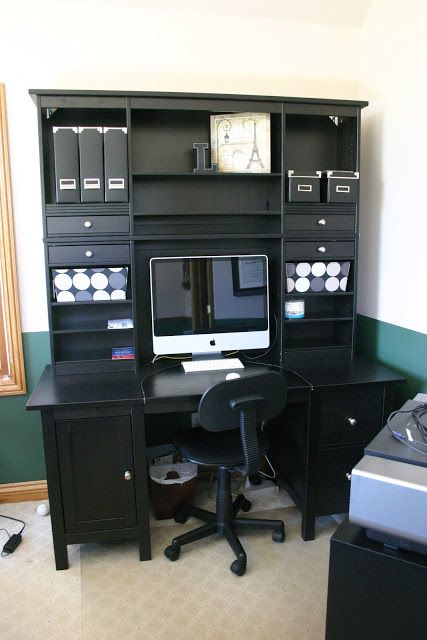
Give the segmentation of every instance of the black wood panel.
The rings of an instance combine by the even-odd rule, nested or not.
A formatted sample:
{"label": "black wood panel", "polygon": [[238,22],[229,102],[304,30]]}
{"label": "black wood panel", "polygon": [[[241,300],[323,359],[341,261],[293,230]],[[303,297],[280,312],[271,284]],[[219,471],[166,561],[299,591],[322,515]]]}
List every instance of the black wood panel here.
{"label": "black wood panel", "polygon": [[307,214],[303,215],[298,215],[286,216],[285,221],[285,230],[288,232],[298,232],[310,234],[316,233],[320,239],[320,237],[336,232],[354,234],[355,230],[355,222],[356,220],[354,215],[314,215]]}
{"label": "black wood panel", "polygon": [[112,373],[99,373],[95,376],[91,376],[89,385],[86,377],[78,375],[54,375],[50,366],[46,366],[41,376],[27,403],[27,409],[40,410],[47,408],[59,410],[61,408],[71,408],[74,413],[80,407],[94,407],[108,404],[119,405],[129,405],[143,402],[143,395],[141,390],[140,379],[138,375],[128,372],[124,372],[119,375]]}
{"label": "black wood panel", "polygon": [[284,342],[285,349],[316,349],[335,347],[342,347],[351,346],[352,340],[352,319],[339,322],[335,319],[326,321],[307,323],[291,322],[286,324],[286,330]]}
{"label": "black wood panel", "polygon": [[285,170],[293,169],[298,171],[335,170],[333,169],[355,171],[358,165],[357,152],[357,117],[345,118],[346,117],[330,118],[335,115],[332,111],[331,115],[295,115],[287,113],[286,118],[286,129]]}
{"label": "black wood panel", "polygon": [[336,391],[322,394],[319,404],[320,446],[328,445],[347,444],[367,441],[373,437],[381,427],[383,422],[383,393],[381,388],[376,391],[362,390]]}
{"label": "black wood panel", "polygon": [[124,319],[132,317],[132,300],[118,301],[89,302],[57,303],[52,305],[52,331],[76,331],[99,330],[107,330],[107,324],[109,319]]}
{"label": "black wood panel", "polygon": [[320,259],[324,261],[337,258],[353,258],[355,254],[355,246],[354,242],[346,241],[338,241],[324,240],[320,238],[318,241],[302,242],[293,241],[286,243],[286,260],[301,260],[313,258]]}
{"label": "black wood panel", "polygon": [[123,265],[129,264],[130,258],[129,244],[118,244],[114,245],[110,244],[97,244],[89,243],[85,245],[52,245],[48,247],[48,258],[51,265],[63,265],[70,268],[77,267],[81,265],[91,265],[108,267],[111,264],[123,263]]}
{"label": "black wood panel", "polygon": [[101,215],[105,216],[110,215],[120,215],[129,214],[129,203],[125,202],[96,202],[94,203],[64,203],[46,204],[45,210],[47,216],[52,215],[70,216],[79,215]]}
{"label": "black wood panel", "polygon": [[317,471],[315,475],[314,481],[316,488],[317,499],[316,502],[318,507],[327,506],[329,513],[341,512],[342,503],[348,507],[350,492],[350,481],[349,476],[353,468],[360,460],[363,456],[363,445],[358,445],[349,447],[324,449],[319,452],[317,467]]}
{"label": "black wood panel", "polygon": [[[134,206],[136,214],[152,214],[161,213],[165,214],[233,212],[249,213],[255,212],[281,211],[280,191],[281,183],[280,176],[268,174],[259,174],[255,175],[245,174],[234,175],[230,174],[211,175],[207,176],[190,174],[185,176],[143,176],[134,178]],[[242,229],[244,224],[242,220]]]}
{"label": "black wood panel", "polygon": [[[67,533],[77,533],[134,527],[136,523],[135,501],[134,472],[130,416],[106,416],[56,421],[56,427],[62,495],[64,507],[65,528]],[[125,479],[126,471],[132,476],[130,480]]]}
{"label": "black wood panel", "polygon": [[202,236],[213,236],[233,234],[237,236],[242,236],[242,228],[245,234],[252,234],[257,237],[261,235],[280,235],[281,229],[281,221],[280,212],[265,212],[248,214],[242,213],[227,213],[219,212],[202,215],[153,215],[144,214],[136,217],[134,223],[134,232],[136,236],[165,235],[174,235],[190,237],[195,234]]}
{"label": "black wood panel", "polygon": [[47,219],[47,232],[49,236],[74,235],[82,235],[89,236],[97,234],[128,234],[130,229],[128,216],[112,216],[92,215],[88,214],[83,216],[49,216]]}

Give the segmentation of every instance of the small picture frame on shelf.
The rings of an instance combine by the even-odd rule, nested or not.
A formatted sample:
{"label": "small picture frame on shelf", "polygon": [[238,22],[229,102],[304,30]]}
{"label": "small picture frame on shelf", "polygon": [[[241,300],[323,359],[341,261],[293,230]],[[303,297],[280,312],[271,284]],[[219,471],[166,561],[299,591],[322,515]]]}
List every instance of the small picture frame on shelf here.
{"label": "small picture frame on shelf", "polygon": [[347,289],[348,279],[350,268],[350,261],[318,262],[287,262],[285,267],[286,271],[286,293],[323,293],[345,292]]}
{"label": "small picture frame on shelf", "polygon": [[265,258],[255,256],[253,257],[236,257],[232,258],[232,269],[233,291],[235,296],[251,296],[265,293],[266,289],[266,263]]}
{"label": "small picture frame on shelf", "polygon": [[251,113],[218,114],[210,117],[211,133],[211,161],[218,165],[218,171],[223,172],[248,173],[271,173],[270,113]]}

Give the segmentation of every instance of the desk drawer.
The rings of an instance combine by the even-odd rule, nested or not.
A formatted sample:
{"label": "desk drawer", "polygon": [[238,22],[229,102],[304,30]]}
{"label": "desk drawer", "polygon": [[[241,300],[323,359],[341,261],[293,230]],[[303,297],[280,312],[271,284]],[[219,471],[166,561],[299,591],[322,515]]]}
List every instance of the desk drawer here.
{"label": "desk drawer", "polygon": [[315,258],[325,260],[332,258],[353,258],[355,254],[355,243],[351,241],[328,241],[319,240],[310,242],[302,241],[294,241],[286,243],[286,260],[305,259]]}
{"label": "desk drawer", "polygon": [[315,232],[320,235],[324,235],[331,232],[355,232],[355,215],[343,215],[339,214],[327,215],[295,214],[297,215],[289,215],[285,216],[285,231]]}
{"label": "desk drawer", "polygon": [[74,266],[91,264],[105,266],[116,263],[123,264],[129,263],[130,259],[129,245],[125,244],[105,245],[89,243],[85,245],[61,245],[49,246],[48,251],[49,264]]}
{"label": "desk drawer", "polygon": [[47,217],[47,232],[49,236],[56,235],[86,235],[120,233],[129,233],[129,216],[117,216],[87,215],[85,216],[51,216]]}
{"label": "desk drawer", "polygon": [[[320,511],[328,506],[348,504],[350,493],[350,484],[349,475],[354,467],[362,459],[364,449],[363,445],[326,450],[320,452],[318,462],[316,483],[317,493],[317,509]],[[330,514],[335,511],[327,509]]]}
{"label": "desk drawer", "polygon": [[383,427],[383,394],[382,389],[376,392],[371,390],[367,390],[334,392],[330,394],[323,394],[318,404],[319,410],[320,446],[348,444],[369,441]]}

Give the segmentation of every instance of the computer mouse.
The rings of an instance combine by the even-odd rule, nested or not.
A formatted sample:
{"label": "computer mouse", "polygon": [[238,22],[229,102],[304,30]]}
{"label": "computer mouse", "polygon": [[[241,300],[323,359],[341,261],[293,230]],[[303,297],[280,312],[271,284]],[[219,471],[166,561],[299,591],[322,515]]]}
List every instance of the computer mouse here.
{"label": "computer mouse", "polygon": [[239,373],[233,372],[231,372],[226,374],[226,380],[230,380],[239,378],[241,377]]}

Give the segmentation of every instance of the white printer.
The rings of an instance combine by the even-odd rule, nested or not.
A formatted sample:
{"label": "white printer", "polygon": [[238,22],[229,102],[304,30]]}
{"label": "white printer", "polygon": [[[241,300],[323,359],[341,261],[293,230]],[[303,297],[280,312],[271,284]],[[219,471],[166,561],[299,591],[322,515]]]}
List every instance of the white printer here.
{"label": "white printer", "polygon": [[[412,421],[410,410],[420,406],[419,402],[409,400],[401,409],[402,413],[397,413],[390,422],[390,429],[386,426],[365,449],[365,455],[352,471],[349,514],[350,521],[365,528],[368,537],[379,541],[389,546],[406,549],[427,555],[427,442]],[[404,437],[393,436],[391,430]],[[427,412],[423,419],[427,425]]]}

